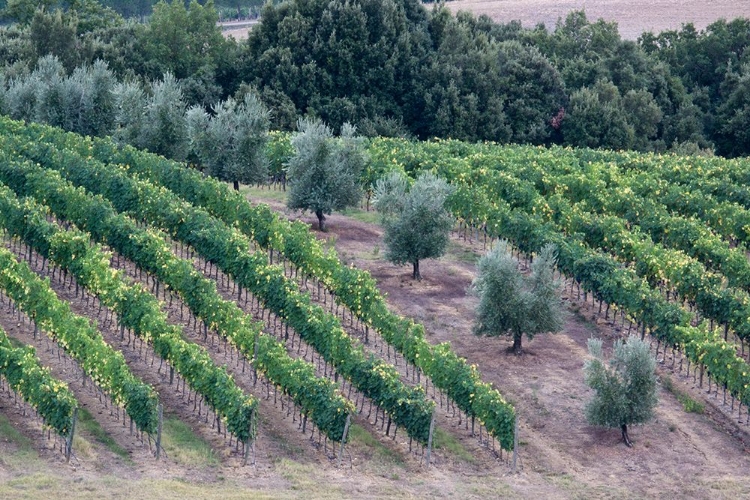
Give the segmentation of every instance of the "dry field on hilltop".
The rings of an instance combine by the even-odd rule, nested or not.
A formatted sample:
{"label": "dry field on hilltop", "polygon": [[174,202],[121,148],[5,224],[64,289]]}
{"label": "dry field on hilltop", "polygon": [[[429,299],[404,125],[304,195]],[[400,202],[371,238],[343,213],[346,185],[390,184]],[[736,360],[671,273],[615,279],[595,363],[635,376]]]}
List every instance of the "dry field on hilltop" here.
{"label": "dry field on hilltop", "polygon": [[553,29],[558,19],[563,18],[572,10],[584,10],[589,20],[603,19],[617,22],[621,36],[626,39],[636,40],[644,31],[657,32],[678,29],[684,24],[692,22],[699,30],[722,18],[729,20],[738,17],[750,17],[750,1],[744,0],[456,0],[445,3],[454,13],[460,10],[473,12],[476,16],[485,14],[497,22],[506,23],[515,20],[520,21],[524,27],[530,28],[542,22],[549,29]]}
{"label": "dry field on hilltop", "polygon": [[[722,18],[729,20],[739,17],[750,17],[750,0],[453,0],[445,3],[452,12],[468,11],[478,15],[487,15],[496,22],[507,23],[511,21],[520,21],[524,27],[531,28],[541,22],[551,31],[560,17],[564,19],[569,12],[575,10],[584,10],[591,21],[601,18],[607,21],[617,21],[621,36],[626,39],[635,40],[645,31],[651,31],[655,33],[666,30],[680,29],[683,24],[692,23],[700,30]],[[247,38],[248,28],[244,26],[233,28],[226,25],[224,35],[240,40]]]}

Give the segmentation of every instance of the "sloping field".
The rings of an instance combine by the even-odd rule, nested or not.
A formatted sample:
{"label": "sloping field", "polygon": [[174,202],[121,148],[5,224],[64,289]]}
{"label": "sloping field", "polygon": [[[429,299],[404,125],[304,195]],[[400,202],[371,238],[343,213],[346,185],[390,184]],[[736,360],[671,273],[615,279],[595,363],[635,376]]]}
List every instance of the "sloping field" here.
{"label": "sloping field", "polygon": [[[5,230],[0,241],[0,325],[17,344],[34,345],[41,364],[68,385],[82,409],[70,464],[59,453],[65,441],[43,431],[38,417],[4,386],[0,387],[0,498],[47,498],[61,493],[78,498],[294,497],[317,498],[740,498],[750,496],[748,438],[748,330],[750,275],[733,257],[750,242],[750,194],[745,191],[750,165],[740,160],[696,159],[692,170],[686,159],[582,150],[471,146],[452,141],[416,144],[382,139],[369,145],[374,162],[427,169],[432,163],[467,196],[455,199],[464,219],[512,232],[519,247],[532,248],[539,238],[559,238],[562,270],[577,264],[579,283],[565,277],[564,297],[570,313],[563,331],[527,342],[525,356],[508,356],[506,338],[477,338],[470,334],[476,300],[465,293],[476,272],[474,264],[489,244],[485,234],[462,225],[453,234],[448,256],[423,263],[424,280],[416,282],[383,258],[381,230],[373,213],[360,209],[330,216],[329,233],[307,232],[313,218],[286,211],[283,191],[246,189],[242,192],[253,202],[270,202],[275,212],[250,206],[226,187],[149,154],[5,120],[0,151],[0,221]],[[660,400],[655,421],[631,430],[634,449],[621,444],[618,432],[587,426],[582,411],[591,394],[582,377],[586,340],[597,335],[608,343],[638,326],[647,324],[659,362]],[[136,376],[152,386],[164,408],[164,455],[155,461],[152,429],[133,433],[119,402],[113,404],[95,367],[84,377],[64,337],[49,335],[52,323],[98,332]],[[482,390],[499,417],[504,407],[479,380],[458,378],[463,361],[453,362],[437,344],[444,341],[498,389],[517,410],[519,434],[517,472],[487,435],[492,420],[482,416],[478,426],[434,387],[471,386],[472,395]],[[687,256],[674,232],[696,232],[678,210],[697,206],[707,226],[698,254]],[[691,313],[730,325],[733,333],[729,340],[688,327],[688,318],[671,314],[688,302]],[[434,404],[436,429],[431,468],[425,467],[422,414]],[[226,406],[237,394],[253,406],[250,429]],[[339,462],[342,413],[352,416],[349,440]],[[243,441],[257,428],[250,465],[243,466]],[[627,263],[649,262],[649,266],[606,266],[606,252]],[[80,319],[74,324],[62,308],[41,306],[63,300]],[[652,217],[644,220],[625,203],[637,199]],[[374,285],[385,294],[388,309],[376,304]],[[426,329],[395,319],[388,310],[413,319]],[[724,318],[708,306],[722,304],[733,312]],[[582,157],[590,167],[585,177],[575,174]],[[601,207],[588,215],[579,197]],[[414,345],[420,346],[412,366],[405,363]],[[627,164],[623,172],[593,166]],[[369,310],[369,330],[357,319]],[[712,182],[693,172],[710,169]],[[685,345],[684,355],[663,345]],[[649,292],[646,277],[660,285]],[[627,187],[630,198],[617,198]]]}

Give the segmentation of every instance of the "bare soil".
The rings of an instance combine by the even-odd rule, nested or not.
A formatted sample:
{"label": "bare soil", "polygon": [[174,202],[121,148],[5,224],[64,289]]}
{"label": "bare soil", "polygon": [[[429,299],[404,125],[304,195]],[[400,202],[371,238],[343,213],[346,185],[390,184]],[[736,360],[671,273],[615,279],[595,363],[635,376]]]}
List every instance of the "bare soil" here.
{"label": "bare soil", "polygon": [[589,20],[594,21],[601,18],[609,22],[617,22],[621,36],[626,39],[635,40],[644,32],[650,31],[656,33],[667,30],[679,30],[683,24],[692,23],[699,30],[704,29],[710,24],[720,19],[730,20],[739,17],[750,17],[750,2],[739,0],[455,0],[445,3],[453,12],[468,11],[476,15],[487,15],[496,22],[505,23],[512,21],[520,21],[525,28],[532,28],[541,22],[550,30],[554,28],[559,19],[565,19],[568,13],[575,10],[584,10]]}
{"label": "bare soil", "polygon": [[[500,460],[445,411],[440,413],[438,424],[471,458],[440,449],[436,465],[426,468],[401,445],[373,431],[371,423],[359,420],[375,442],[353,441],[342,469],[297,429],[297,425],[269,400],[264,400],[256,466],[242,467],[225,441],[186,404],[153,365],[104,324],[105,336],[117,348],[123,350],[132,369],[157,387],[168,410],[190,425],[194,432],[212,445],[220,464],[206,469],[187,466],[169,458],[156,463],[146,447],[128,433],[91,390],[80,387],[80,374],[68,362],[58,361],[55,348],[36,342],[41,357],[73,390],[107,432],[131,454],[129,464],[94,443],[90,452],[67,465],[42,434],[40,424],[27,416],[6,396],[0,396],[0,412],[34,444],[35,457],[23,458],[14,442],[0,440],[0,497],[42,498],[57,494],[76,497],[179,498],[200,496],[206,498],[262,497],[285,498],[490,498],[495,497],[538,498],[740,498],[750,495],[747,414],[732,413],[719,394],[709,394],[682,371],[673,370],[669,355],[662,362],[659,373],[671,376],[677,386],[708,406],[705,414],[687,413],[671,393],[662,389],[655,422],[631,429],[632,450],[623,445],[618,431],[587,426],[582,411],[591,392],[583,383],[582,368],[587,355],[585,345],[591,335],[603,337],[608,344],[628,329],[598,315],[596,306],[564,291],[570,312],[564,332],[524,341],[525,355],[508,355],[509,338],[477,338],[470,332],[476,299],[465,293],[475,274],[474,261],[484,250],[484,241],[465,241],[454,233],[448,256],[422,263],[423,281],[412,281],[409,267],[396,267],[384,261],[380,227],[337,214],[328,218],[329,233],[315,233],[336,248],[343,261],[372,272],[393,310],[422,322],[432,343],[449,341],[457,352],[479,367],[484,379],[493,382],[518,409],[520,434],[518,473],[512,473],[507,454]],[[30,343],[31,327],[0,307],[0,324],[12,335]],[[96,311],[55,279],[51,285],[81,313],[96,318]],[[185,329],[191,340],[204,343],[216,361],[223,362],[224,350]],[[239,385],[262,398],[265,394],[234,369]],[[287,213],[280,202],[271,202],[275,208],[315,226],[314,215]],[[169,317],[179,324],[174,306]]]}

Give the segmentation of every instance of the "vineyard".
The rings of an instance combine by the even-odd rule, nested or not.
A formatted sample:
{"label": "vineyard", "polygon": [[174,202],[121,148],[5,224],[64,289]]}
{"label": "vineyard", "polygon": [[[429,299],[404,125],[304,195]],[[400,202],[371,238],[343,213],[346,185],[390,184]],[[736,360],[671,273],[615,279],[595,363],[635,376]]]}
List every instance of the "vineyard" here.
{"label": "vineyard", "polygon": [[[84,137],[41,125],[27,125],[2,117],[0,121],[0,223],[4,240],[0,252],[0,374],[4,404],[34,417],[26,427],[42,431],[59,460],[81,463],[74,436],[82,399],[98,405],[98,419],[144,461],[170,463],[168,416],[190,423],[224,462],[250,471],[272,466],[265,451],[277,437],[313,456],[323,469],[351,471],[368,459],[361,442],[372,442],[405,463],[409,470],[448,476],[469,466],[456,466],[458,453],[469,464],[506,473],[556,467],[533,440],[552,417],[545,417],[536,390],[585,395],[579,388],[583,354],[570,356],[555,388],[539,384],[529,371],[548,350],[505,361],[499,340],[472,340],[466,328],[441,328],[439,318],[418,312],[441,307],[418,299],[411,308],[402,280],[393,291],[385,274],[399,283],[398,270],[368,272],[362,255],[337,253],[303,221],[291,221],[265,204],[250,204],[244,195],[179,163],[105,139]],[[380,138],[369,141],[368,193],[378,178],[397,169],[413,177],[429,170],[455,186],[448,204],[457,221],[453,241],[482,253],[501,239],[510,241],[523,268],[545,244],[555,243],[566,302],[580,315],[589,314],[611,339],[632,332],[650,340],[661,367],[707,394],[721,422],[735,422],[738,434],[750,421],[750,268],[746,247],[750,241],[750,164],[745,160],[675,157],[576,149],[471,144],[450,140],[422,142]],[[290,136],[275,134],[271,146],[272,176],[280,179]],[[548,491],[534,481],[520,496]],[[561,345],[563,334],[532,343]],[[476,352],[493,350],[492,363]],[[566,421],[582,420],[565,409]],[[429,287],[442,279],[435,269]],[[470,312],[458,324],[471,324]],[[528,375],[529,388],[519,381]]]}
{"label": "vineyard", "polygon": [[[612,313],[631,329],[655,336],[658,346],[683,355],[688,373],[692,369],[722,389],[724,401],[730,396],[732,410],[750,415],[750,369],[745,351],[750,321],[750,305],[745,278],[749,268],[740,224],[747,211],[741,194],[745,189],[740,179],[749,166],[746,161],[706,160],[575,150],[516,147],[499,148],[489,144],[473,146],[451,141],[430,143],[416,149],[412,143],[384,140],[372,148],[377,163],[397,165],[411,173],[430,168],[449,180],[458,188],[451,203],[453,212],[468,232],[511,241],[523,254],[531,255],[548,243],[555,243],[559,253],[558,271],[571,278],[570,286],[605,307],[605,320]],[[678,174],[690,172],[687,179]]]}

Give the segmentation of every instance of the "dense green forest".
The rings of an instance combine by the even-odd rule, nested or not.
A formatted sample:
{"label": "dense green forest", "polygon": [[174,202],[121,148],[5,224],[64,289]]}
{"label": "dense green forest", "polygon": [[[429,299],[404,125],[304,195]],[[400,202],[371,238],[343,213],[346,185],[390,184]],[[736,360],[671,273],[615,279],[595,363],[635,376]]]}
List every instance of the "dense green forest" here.
{"label": "dense green forest", "polygon": [[[273,128],[293,129],[299,116],[316,116],[336,129],[348,121],[366,135],[397,135],[421,138],[448,137],[470,141],[545,144],[739,156],[750,153],[750,19],[721,20],[698,32],[690,23],[677,32],[645,33],[635,42],[621,39],[615,23],[588,20],[584,12],[572,12],[553,27],[524,28],[518,23],[501,24],[463,12],[455,16],[442,6],[426,8],[417,0],[292,0],[263,6],[261,21],[244,41],[225,40],[217,26],[218,8],[242,9],[253,2],[158,2],[126,2],[6,0],[3,11],[7,24],[0,32],[0,64],[3,68],[0,110],[19,118],[30,118],[28,99],[52,78],[74,83],[73,74],[83,77],[100,59],[108,76],[98,81],[102,85],[141,85],[144,100],[153,96],[153,87],[169,73],[179,81],[180,110],[198,104],[210,112],[217,103],[232,96],[238,101],[253,90],[270,110]],[[39,70],[38,62],[51,53],[63,67],[51,73]],[[19,82],[35,78],[35,83],[20,93]],[[95,133],[114,134],[115,121]],[[111,92],[99,93],[106,102]]]}

